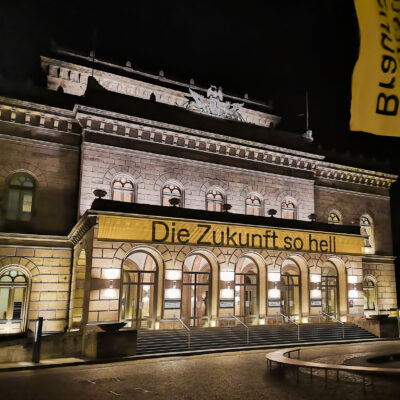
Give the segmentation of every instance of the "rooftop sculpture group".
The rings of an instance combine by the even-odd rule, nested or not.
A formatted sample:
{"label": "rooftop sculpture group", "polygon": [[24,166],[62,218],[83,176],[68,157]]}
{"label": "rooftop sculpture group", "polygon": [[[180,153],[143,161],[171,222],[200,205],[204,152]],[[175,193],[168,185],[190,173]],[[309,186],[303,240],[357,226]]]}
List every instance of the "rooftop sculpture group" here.
{"label": "rooftop sculpture group", "polygon": [[190,88],[189,89],[190,94],[192,98],[186,104],[186,108],[203,113],[219,117],[224,118],[242,121],[244,120],[239,111],[244,104],[245,103],[232,103],[228,101],[224,102],[221,87],[217,90],[216,86],[211,85],[207,92],[207,98],[199,94]]}

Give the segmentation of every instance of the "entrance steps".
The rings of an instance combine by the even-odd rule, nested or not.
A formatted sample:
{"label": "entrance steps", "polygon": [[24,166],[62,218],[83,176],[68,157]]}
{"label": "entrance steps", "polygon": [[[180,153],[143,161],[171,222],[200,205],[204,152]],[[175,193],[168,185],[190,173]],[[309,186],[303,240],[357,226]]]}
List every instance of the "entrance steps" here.
{"label": "entrance steps", "polygon": [[188,345],[188,332],[182,329],[152,330],[138,330],[137,355],[145,355],[165,353],[177,353],[189,351],[202,351],[214,349],[219,352],[224,349],[247,348],[258,348],[283,345],[287,344],[294,345],[317,342],[346,342],[378,339],[375,335],[351,323],[344,323],[344,338],[342,324],[332,322],[300,324],[299,331],[299,340],[297,327],[291,324],[283,324],[260,326],[249,326],[248,334],[246,328],[240,325],[229,327],[201,328],[190,328],[190,349]]}

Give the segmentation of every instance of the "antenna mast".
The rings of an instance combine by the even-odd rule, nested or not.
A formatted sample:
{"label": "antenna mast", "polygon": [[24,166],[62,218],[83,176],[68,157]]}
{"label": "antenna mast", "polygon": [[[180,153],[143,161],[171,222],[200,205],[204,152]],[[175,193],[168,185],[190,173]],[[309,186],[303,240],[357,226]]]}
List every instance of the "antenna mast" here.
{"label": "antenna mast", "polygon": [[312,130],[309,129],[309,110],[308,95],[308,91],[307,89],[305,93],[306,111],[306,131],[302,136],[304,139],[310,142],[311,142],[314,140],[312,136]]}

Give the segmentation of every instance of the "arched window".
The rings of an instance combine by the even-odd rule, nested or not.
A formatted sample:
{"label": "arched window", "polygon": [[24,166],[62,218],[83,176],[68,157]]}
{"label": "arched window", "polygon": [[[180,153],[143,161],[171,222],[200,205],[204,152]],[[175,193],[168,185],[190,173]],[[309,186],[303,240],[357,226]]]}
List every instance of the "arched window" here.
{"label": "arched window", "polygon": [[217,189],[212,189],[207,193],[206,198],[206,207],[207,211],[215,211],[220,212],[222,211],[222,207],[224,203],[224,196],[222,192]]}
{"label": "arched window", "polygon": [[378,310],[377,303],[377,293],[375,281],[370,277],[366,276],[364,280],[363,290],[364,298],[364,310],[369,311],[376,311]]}
{"label": "arched window", "polygon": [[120,176],[113,180],[112,187],[112,200],[125,202],[129,202],[133,203],[135,200],[135,188],[134,184],[128,177],[124,176]]}
{"label": "arched window", "polygon": [[338,212],[334,211],[331,211],[328,216],[328,223],[331,224],[341,224],[341,217]]}
{"label": "arched window", "polygon": [[171,206],[170,200],[174,198],[179,200],[179,204],[175,204],[179,207],[181,207],[184,205],[182,204],[183,200],[182,191],[180,187],[173,183],[166,183],[162,189],[162,205],[165,206]]}
{"label": "arched window", "polygon": [[372,220],[369,216],[365,215],[363,215],[360,219],[360,232],[363,237],[364,235],[364,242],[365,252],[370,254],[374,253],[375,249],[374,238],[373,225]]}
{"label": "arched window", "polygon": [[281,218],[288,219],[295,219],[296,217],[296,209],[295,204],[291,201],[287,199],[285,199],[281,204]]}
{"label": "arched window", "polygon": [[11,177],[8,186],[7,216],[7,220],[22,221],[30,221],[32,216],[33,201],[35,189],[35,183],[32,177],[25,173],[17,173]]}
{"label": "arched window", "polygon": [[252,194],[246,198],[246,215],[251,215],[260,216],[261,214],[261,208],[262,202],[260,198],[256,195]]}
{"label": "arched window", "polygon": [[27,278],[18,268],[12,268],[7,270],[0,275],[0,331],[11,332],[15,333],[24,331],[25,321],[25,311],[28,282]]}

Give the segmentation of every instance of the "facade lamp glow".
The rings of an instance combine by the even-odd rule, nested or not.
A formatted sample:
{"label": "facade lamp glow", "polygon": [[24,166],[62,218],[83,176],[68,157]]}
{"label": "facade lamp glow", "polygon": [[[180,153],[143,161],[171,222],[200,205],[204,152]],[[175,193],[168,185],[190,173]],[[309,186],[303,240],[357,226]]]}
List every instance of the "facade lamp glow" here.
{"label": "facade lamp glow", "polygon": [[174,281],[181,280],[182,274],[181,270],[166,270],[165,273],[165,279],[168,280]]}
{"label": "facade lamp glow", "polygon": [[281,293],[279,289],[273,288],[275,289],[270,289],[268,292],[268,297],[271,299],[280,299]]}
{"label": "facade lamp glow", "polygon": [[314,289],[310,291],[310,298],[313,299],[321,299],[322,295],[321,292],[322,291],[318,289]]}
{"label": "facade lamp glow", "polygon": [[220,273],[220,277],[221,281],[230,282],[232,282],[234,279],[234,272],[232,271],[221,271]]}
{"label": "facade lamp glow", "polygon": [[269,272],[268,275],[268,280],[272,282],[279,282],[280,280],[280,272]]}
{"label": "facade lamp glow", "polygon": [[349,298],[352,299],[357,299],[358,297],[358,291],[353,289],[351,290],[349,290]]}
{"label": "facade lamp glow", "polygon": [[348,283],[356,285],[355,284],[357,283],[357,279],[358,277],[354,275],[349,275],[348,278]]}
{"label": "facade lamp glow", "polygon": [[321,275],[319,274],[310,274],[310,282],[315,283],[321,283]]}

